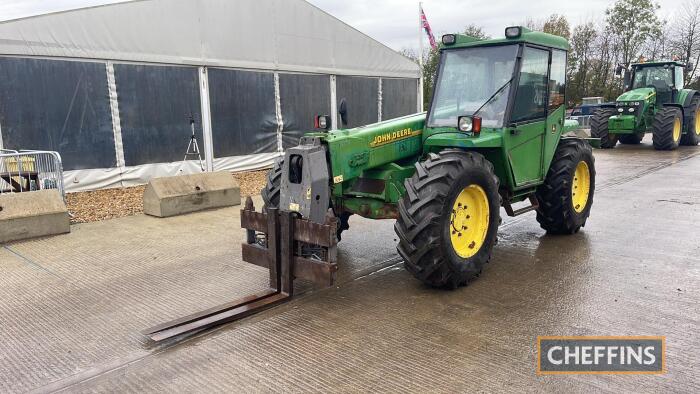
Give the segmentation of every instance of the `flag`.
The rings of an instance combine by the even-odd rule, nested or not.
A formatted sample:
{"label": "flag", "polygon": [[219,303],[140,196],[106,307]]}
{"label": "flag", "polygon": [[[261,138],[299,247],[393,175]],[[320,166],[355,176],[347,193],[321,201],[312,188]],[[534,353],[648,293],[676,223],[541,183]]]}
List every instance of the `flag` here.
{"label": "flag", "polygon": [[422,8],[423,7],[420,7],[420,11],[421,15],[420,15],[422,26],[428,37],[430,44],[433,49],[437,49],[437,44],[431,28],[429,22],[428,24],[427,18]]}

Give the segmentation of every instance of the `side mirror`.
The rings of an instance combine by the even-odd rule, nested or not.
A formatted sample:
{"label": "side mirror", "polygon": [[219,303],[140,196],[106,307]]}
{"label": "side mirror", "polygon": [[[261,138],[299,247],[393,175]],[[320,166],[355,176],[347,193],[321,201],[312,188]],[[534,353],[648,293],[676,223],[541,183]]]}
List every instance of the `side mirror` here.
{"label": "side mirror", "polygon": [[692,62],[688,62],[686,65],[686,70],[690,71],[694,69],[694,64]]}
{"label": "side mirror", "polygon": [[345,98],[342,98],[339,103],[338,110],[339,113],[341,118],[341,121],[343,125],[347,125],[348,124],[347,115],[347,102]]}
{"label": "side mirror", "polygon": [[618,64],[615,71],[615,75],[619,77],[622,76],[623,73],[625,68],[624,67],[623,65],[619,64]]}
{"label": "side mirror", "polygon": [[623,77],[623,88],[625,91],[629,89],[631,85],[631,74],[625,70]]}

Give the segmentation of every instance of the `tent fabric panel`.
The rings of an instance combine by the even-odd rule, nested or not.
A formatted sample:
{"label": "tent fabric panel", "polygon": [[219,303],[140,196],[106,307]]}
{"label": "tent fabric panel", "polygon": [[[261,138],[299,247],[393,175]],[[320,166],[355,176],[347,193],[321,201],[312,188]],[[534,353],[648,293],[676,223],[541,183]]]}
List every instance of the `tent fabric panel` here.
{"label": "tent fabric panel", "polygon": [[417,102],[417,89],[418,81],[414,79],[382,79],[382,119],[387,120],[411,114],[418,113]]}
{"label": "tent fabric panel", "polygon": [[314,130],[314,116],[319,115],[330,115],[331,108],[330,87],[330,77],[326,75],[300,74],[279,74],[280,94],[283,124],[283,147],[286,148],[297,145],[300,137],[305,133]]}
{"label": "tent fabric panel", "polygon": [[62,155],[64,170],[111,167],[116,164],[112,119],[107,83],[106,63],[0,57],[0,126],[2,130],[4,148],[17,150],[24,149],[57,151]]}
{"label": "tent fabric panel", "polygon": [[340,116],[338,114],[338,122],[339,128],[352,128],[374,123],[378,122],[379,78],[374,78],[358,77],[338,76],[336,80],[336,97],[339,110],[342,99],[346,99],[347,115],[347,124],[342,124]]}
{"label": "tent fabric panel", "polygon": [[277,152],[277,134],[278,124],[276,112],[274,73],[224,69],[209,69],[208,74],[210,91],[213,149],[215,158],[274,152]]}
{"label": "tent fabric panel", "polygon": [[198,72],[196,68],[126,64],[114,64],[114,68],[118,99],[125,162],[127,166],[156,163],[165,163],[182,161],[191,139],[190,115],[194,117],[197,141],[203,153],[203,137],[201,127],[200,105]]}

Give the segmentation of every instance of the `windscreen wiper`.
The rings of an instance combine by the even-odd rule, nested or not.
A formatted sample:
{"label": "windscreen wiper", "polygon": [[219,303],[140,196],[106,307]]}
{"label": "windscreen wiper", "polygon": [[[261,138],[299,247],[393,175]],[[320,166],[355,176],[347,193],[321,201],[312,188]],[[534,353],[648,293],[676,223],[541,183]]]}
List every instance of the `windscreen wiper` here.
{"label": "windscreen wiper", "polygon": [[513,78],[511,78],[507,81],[491,96],[474,112],[473,112],[471,116],[475,116],[487,105],[496,97],[512,82]]}

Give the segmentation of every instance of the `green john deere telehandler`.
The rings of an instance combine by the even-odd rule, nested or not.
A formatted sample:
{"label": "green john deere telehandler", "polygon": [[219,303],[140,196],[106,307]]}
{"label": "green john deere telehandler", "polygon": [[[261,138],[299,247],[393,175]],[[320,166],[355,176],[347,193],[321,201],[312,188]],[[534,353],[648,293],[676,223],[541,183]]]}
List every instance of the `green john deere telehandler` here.
{"label": "green john deere telehandler", "polygon": [[[257,212],[250,197],[241,212],[241,224],[246,230],[246,241],[241,245],[243,260],[269,269],[271,287],[266,291],[143,331],[152,341],[163,341],[236,320],[291,299],[297,278],[322,286],[332,285],[337,271],[337,244],[341,232],[348,229],[348,219],[352,214],[374,219],[396,219],[395,230],[399,239],[398,249],[407,270],[427,285],[454,289],[477,277],[490,258],[501,220],[500,207],[513,217],[536,209],[538,222],[550,234],[573,234],[586,224],[593,201],[595,181],[594,160],[589,142],[568,133],[575,122],[565,122],[565,71],[568,43],[564,38],[511,26],[503,39],[483,40],[461,35],[443,35],[435,93],[429,111],[352,129],[327,131],[332,119],[328,115],[316,116],[316,124],[324,131],[305,134],[298,146],[288,149],[270,172],[262,195],[265,205],[262,212]],[[353,111],[342,99],[338,109],[343,124]],[[515,210],[512,205],[527,200],[525,206]]]}
{"label": "green john deere telehandler", "polygon": [[629,68],[618,66],[616,74],[624,76],[625,92],[617,98],[616,103],[603,106],[595,112],[591,120],[591,135],[600,139],[600,148],[609,149],[615,147],[618,142],[625,144],[639,144],[646,133],[652,133],[653,147],[658,150],[674,150],[680,145],[696,146],[700,141],[700,92],[684,88],[684,71],[687,67],[683,64],[675,61],[633,63]]}
{"label": "green john deere telehandler", "polygon": [[[481,40],[462,35],[445,35],[442,40],[441,55],[434,96],[428,113],[408,116],[353,129],[311,133],[302,138],[299,146],[288,150],[269,173],[268,183],[262,193],[266,205],[297,212],[303,217],[321,222],[329,206],[339,219],[338,235],[349,228],[347,219],[354,214],[373,219],[396,219],[395,230],[399,238],[398,251],[410,272],[426,284],[439,287],[457,287],[476,277],[490,258],[499,224],[501,205],[511,217],[536,209],[540,225],[550,233],[573,234],[586,223],[593,199],[595,172],[590,145],[581,138],[561,135],[574,125],[565,122],[565,72],[568,42],[560,37],[517,27],[509,27],[503,39]],[[512,204],[528,200],[528,206],[514,211]],[[331,117],[321,116],[318,123],[327,127]],[[341,119],[352,109],[341,108]]]}

